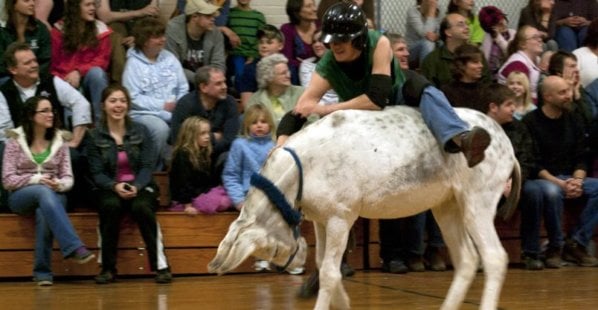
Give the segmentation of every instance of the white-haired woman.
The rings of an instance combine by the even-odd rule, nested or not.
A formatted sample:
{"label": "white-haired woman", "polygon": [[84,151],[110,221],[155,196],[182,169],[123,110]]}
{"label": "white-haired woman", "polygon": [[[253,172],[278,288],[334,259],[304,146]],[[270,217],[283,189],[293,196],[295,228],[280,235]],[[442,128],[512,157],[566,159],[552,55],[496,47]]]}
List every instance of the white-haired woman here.
{"label": "white-haired woman", "polygon": [[294,85],[291,85],[291,77],[287,58],[281,54],[277,53],[263,58],[258,62],[256,75],[258,84],[258,91],[249,98],[247,106],[260,103],[267,107],[272,114],[276,125],[277,125],[285,114],[293,109],[299,97],[303,92],[303,87]]}

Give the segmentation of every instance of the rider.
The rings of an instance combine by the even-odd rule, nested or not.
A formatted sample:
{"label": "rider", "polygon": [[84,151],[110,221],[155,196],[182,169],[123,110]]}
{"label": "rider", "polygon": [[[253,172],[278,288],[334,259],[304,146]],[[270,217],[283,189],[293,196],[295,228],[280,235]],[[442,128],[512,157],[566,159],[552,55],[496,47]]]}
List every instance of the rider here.
{"label": "rider", "polygon": [[[484,152],[490,142],[490,135],[481,127],[471,127],[458,117],[443,93],[436,88],[420,75],[410,72],[401,71],[398,61],[394,58],[389,39],[376,31],[368,31],[366,14],[356,5],[348,2],[341,2],[332,5],[326,12],[323,18],[321,39],[324,44],[329,45],[330,49],[319,62],[308,86],[298,101],[294,110],[286,114],[281,121],[278,132],[278,145],[282,145],[288,136],[301,128],[310,114],[323,116],[338,110],[352,109],[371,110],[380,110],[389,105],[405,104],[419,107],[424,121],[447,152],[454,153],[461,151],[465,156],[469,167],[473,167],[484,159]],[[319,99],[331,88],[339,95],[340,102],[332,105],[318,105]]]}

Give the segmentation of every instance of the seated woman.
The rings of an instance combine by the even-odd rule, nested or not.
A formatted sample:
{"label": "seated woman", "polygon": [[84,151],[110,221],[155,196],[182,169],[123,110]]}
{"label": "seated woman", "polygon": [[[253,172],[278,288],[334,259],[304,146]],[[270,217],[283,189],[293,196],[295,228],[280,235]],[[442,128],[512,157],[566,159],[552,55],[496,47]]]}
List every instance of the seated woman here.
{"label": "seated woman", "polygon": [[485,32],[484,39],[482,43],[482,47],[483,54],[488,64],[493,79],[496,79],[496,75],[506,58],[509,41],[512,41],[515,36],[516,31],[508,28],[508,21],[505,14],[499,8],[492,6],[484,6],[479,13],[479,18],[481,26]]}
{"label": "seated woman", "polygon": [[483,67],[483,56],[482,52],[478,47],[468,44],[460,45],[455,51],[452,67],[453,80],[448,84],[442,86],[442,90],[453,107],[464,107],[484,111],[483,107],[480,105],[482,101],[482,94],[481,90],[486,82],[482,79]]}
{"label": "seated woman", "polygon": [[[35,16],[35,2],[26,0],[6,0],[4,9],[1,14],[6,13],[6,23],[0,29],[0,51],[6,51],[8,46],[14,42],[23,42],[27,43],[35,54],[39,65],[40,75],[45,76],[49,73],[51,50],[51,45],[50,34],[47,27],[39,20]],[[4,63],[4,59],[0,59],[0,84],[8,78],[9,73]]]}
{"label": "seated woman", "polygon": [[74,229],[66,213],[66,198],[64,193],[73,186],[73,175],[70,162],[69,148],[65,141],[68,134],[57,129],[58,119],[55,115],[50,101],[41,97],[32,97],[24,103],[22,125],[14,130],[10,130],[4,152],[2,172],[2,182],[5,189],[9,191],[8,206],[14,212],[20,215],[35,215],[35,252],[33,272],[34,279],[40,287],[53,285],[53,275],[51,270],[53,237],[57,240],[62,255],[66,258],[71,258],[80,263],[87,263],[95,257],[83,244]]}
{"label": "seated woman", "polygon": [[408,9],[407,14],[405,39],[409,48],[409,63],[414,65],[414,68],[418,68],[425,57],[434,49],[439,38],[439,25],[441,21],[441,17],[439,12],[437,0],[417,0],[415,5]]}
{"label": "seated woman", "polygon": [[126,89],[119,85],[113,85],[106,88],[102,94],[102,115],[98,126],[89,132],[88,141],[88,153],[90,172],[98,191],[97,204],[100,223],[102,270],[95,280],[96,284],[106,284],[114,281],[117,273],[116,263],[118,239],[121,220],[124,214],[129,213],[138,226],[146,246],[151,270],[157,272],[156,283],[170,283],[172,278],[163,248],[160,231],[156,219],[158,188],[152,179],[152,172],[157,158],[146,128],[142,125],[131,121],[128,115],[131,105],[131,101]]}
{"label": "seated woman", "polygon": [[133,31],[135,39],[135,47],[128,50],[127,55],[127,60],[123,74],[123,84],[129,91],[132,99],[131,118],[147,127],[158,158],[158,164],[169,157],[166,153],[166,145],[170,132],[169,124],[177,101],[188,92],[189,86],[181,64],[177,58],[170,52],[164,49],[165,43],[165,25],[160,19],[153,17],[144,17],[136,22]]}
{"label": "seated woman", "polygon": [[544,51],[548,50],[554,52],[558,50],[558,45],[554,38],[556,30],[556,21],[553,12],[554,0],[529,0],[528,5],[521,9],[520,16],[517,29],[527,25],[538,29],[543,37],[543,47]]}
{"label": "seated woman", "polygon": [[284,37],[284,46],[282,52],[289,61],[289,67],[291,74],[291,80],[294,85],[299,85],[299,80],[298,71],[301,61],[314,56],[312,47],[313,41],[313,36],[317,28],[317,10],[314,0],[287,0],[286,7],[286,12],[289,18],[289,23],[281,25],[280,29]]}
{"label": "seated woman", "polygon": [[215,168],[212,148],[210,124],[209,120],[196,116],[190,116],[182,123],[173,150],[173,158],[169,175],[169,181],[172,204],[171,211],[183,211],[190,216],[198,213],[211,214],[229,209],[232,204],[224,189],[220,184],[220,174]]}
{"label": "seated woman", "polygon": [[109,66],[112,46],[110,39],[111,29],[104,23],[95,19],[96,5],[94,0],[71,0],[66,3],[65,14],[63,21],[58,23],[51,33],[52,41],[52,55],[50,72],[54,75],[61,78],[77,89],[82,88],[91,101],[95,120],[99,120],[101,93],[108,84],[108,77],[106,72]]}
{"label": "seated woman", "polygon": [[289,68],[287,59],[284,55],[276,53],[261,59],[257,66],[257,78],[259,90],[251,96],[246,107],[259,103],[263,104],[272,114],[274,119],[274,123],[278,125],[284,114],[292,110],[295,106],[299,97],[303,92],[303,87],[294,85],[291,85],[291,74]]}

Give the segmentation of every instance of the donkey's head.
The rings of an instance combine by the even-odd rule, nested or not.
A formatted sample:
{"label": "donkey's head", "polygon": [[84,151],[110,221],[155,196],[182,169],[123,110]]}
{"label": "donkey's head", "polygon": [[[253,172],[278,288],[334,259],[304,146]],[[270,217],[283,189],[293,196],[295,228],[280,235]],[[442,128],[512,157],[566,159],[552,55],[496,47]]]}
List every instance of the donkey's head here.
{"label": "donkey's head", "polygon": [[227,234],[220,244],[215,258],[208,264],[208,271],[220,274],[228,272],[238,266],[251,255],[259,259],[269,261],[278,266],[291,269],[303,266],[307,253],[307,247],[305,239],[299,235],[298,223],[288,223],[283,217],[283,213],[277,209],[268,197],[260,190],[253,188],[248,192],[242,211],[239,216],[231,225]]}

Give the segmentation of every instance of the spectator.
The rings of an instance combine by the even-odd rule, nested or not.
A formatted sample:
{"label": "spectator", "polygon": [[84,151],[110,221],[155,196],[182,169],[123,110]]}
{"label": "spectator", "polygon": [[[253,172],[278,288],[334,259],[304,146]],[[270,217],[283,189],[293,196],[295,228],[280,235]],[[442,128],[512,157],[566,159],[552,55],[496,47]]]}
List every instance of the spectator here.
{"label": "spectator", "polygon": [[[595,82],[598,78],[598,18],[595,18],[590,24],[588,28],[587,35],[583,44],[583,46],[573,51],[573,53],[577,58],[579,66],[581,83],[583,87],[588,88],[589,85]],[[596,93],[596,97],[598,97],[598,93]]]}
{"label": "spectator", "polygon": [[478,46],[481,44],[484,38],[484,31],[481,26],[477,15],[473,12],[474,4],[474,0],[450,0],[448,5],[446,14],[456,13],[461,15],[466,18],[466,22],[470,32],[469,43]]}
{"label": "spectator", "polygon": [[136,22],[133,31],[135,38],[135,47],[127,51],[127,61],[123,74],[123,84],[129,91],[132,99],[131,116],[134,120],[144,125],[148,128],[152,142],[158,155],[158,169],[169,158],[166,146],[169,135],[171,118],[177,101],[188,93],[189,86],[182,67],[180,63],[172,53],[164,49],[165,41],[165,25],[156,17],[144,17]]}
{"label": "spectator", "polygon": [[[442,256],[440,250],[444,245],[440,231],[430,211],[426,211],[406,218],[386,220],[379,220],[380,256],[383,262],[382,271],[390,273],[406,273],[408,270],[418,272],[425,271],[426,265],[432,270],[441,271],[446,269],[446,265]],[[389,39],[394,54],[399,63],[401,68],[405,73],[410,74],[408,61],[409,57],[409,51],[406,42],[401,35],[394,33],[390,33],[386,35]],[[428,236],[428,247],[426,253],[426,261],[424,261],[424,235],[427,229]]]}
{"label": "spectator", "polygon": [[538,30],[530,26],[524,26],[517,31],[514,39],[510,43],[508,48],[509,56],[503,65],[499,70],[498,75],[498,82],[504,85],[509,74],[514,71],[519,71],[524,73],[528,76],[532,98],[536,103],[537,99],[537,89],[541,72],[537,64],[537,60],[542,53],[542,36]]}
{"label": "spectator", "polygon": [[543,104],[540,108],[527,114],[523,120],[531,134],[534,142],[537,147],[534,154],[538,171],[537,177],[542,180],[541,186],[543,191],[553,193],[558,204],[557,211],[562,212],[564,199],[575,199],[583,196],[587,198],[584,209],[576,226],[571,231],[564,247],[563,258],[583,266],[598,266],[598,259],[588,254],[587,247],[598,222],[598,179],[587,177],[587,148],[582,126],[571,112],[572,94],[570,85],[563,78],[556,76],[549,76],[543,80],[542,89]]}
{"label": "spectator", "polygon": [[481,9],[479,13],[480,24],[485,33],[484,39],[482,43],[482,50],[485,58],[489,65],[489,69],[492,75],[492,79],[496,79],[498,71],[506,59],[508,44],[514,38],[516,31],[508,28],[506,14],[496,7],[492,6],[486,6]]}
{"label": "spectator", "polygon": [[54,75],[63,79],[76,89],[81,88],[89,97],[92,104],[95,121],[99,120],[100,110],[101,93],[108,84],[108,77],[106,72],[109,66],[112,45],[109,36],[112,31],[107,25],[95,18],[96,7],[95,0],[69,0],[66,5],[64,20],[58,23],[51,33],[52,41],[52,55],[50,72]]}
{"label": "spectator", "polygon": [[289,61],[289,67],[291,74],[291,81],[293,85],[300,85],[299,76],[298,72],[301,61],[315,56],[312,46],[313,42],[313,36],[318,27],[317,22],[317,10],[314,0],[287,0],[286,7],[286,11],[290,22],[282,25],[280,29],[284,37],[284,45],[282,53]]}
{"label": "spectator", "polygon": [[35,215],[35,252],[33,272],[34,280],[40,286],[50,286],[54,283],[51,267],[52,258],[53,238],[57,239],[62,255],[66,258],[71,258],[81,265],[90,261],[96,256],[85,247],[76,233],[66,213],[66,197],[62,194],[73,186],[73,176],[71,168],[68,146],[65,142],[67,134],[57,129],[58,118],[54,116],[53,107],[49,100],[42,97],[32,97],[25,101],[20,127],[10,131],[8,134],[11,139],[7,141],[3,157],[2,178],[3,186],[9,191],[8,206],[14,212],[20,215]]}
{"label": "spectator", "polygon": [[[225,43],[232,48],[237,47],[241,42],[239,36],[229,28],[227,26],[230,8],[230,0],[207,0],[206,2],[214,5],[219,7],[219,14],[216,18],[214,22],[215,26],[218,27],[225,37],[226,41]],[[172,13],[171,18],[173,18],[185,12],[185,8],[188,0],[177,0],[177,5],[174,12]]]}
{"label": "spectator", "polygon": [[556,29],[555,38],[560,49],[571,52],[581,46],[586,36],[588,26],[594,18],[598,18],[598,3],[594,0],[557,0],[553,9],[554,17],[556,21]]}
{"label": "spectator", "polygon": [[211,133],[209,121],[198,116],[190,116],[181,125],[173,151],[173,158],[169,175],[172,204],[171,211],[183,211],[189,215],[196,215],[197,213],[210,214],[226,210],[232,206],[231,200],[227,195],[225,190],[220,184],[220,175],[215,174],[212,157],[212,144],[210,140]]}
{"label": "spectator", "polygon": [[234,67],[235,87],[237,90],[246,64],[252,62],[254,58],[257,58],[259,54],[257,49],[258,45],[257,31],[266,24],[265,17],[262,12],[255,10],[250,7],[251,0],[237,0],[238,5],[230,10],[228,22],[228,27],[239,36],[241,42],[229,52],[229,57]]}
{"label": "spectator", "polygon": [[90,131],[88,145],[90,172],[97,189],[97,205],[100,223],[99,228],[101,240],[101,273],[95,277],[96,284],[106,284],[114,281],[117,273],[116,264],[118,240],[122,217],[128,213],[137,224],[144,241],[148,256],[150,269],[157,272],[155,280],[158,283],[170,283],[172,279],[163,247],[160,229],[157,224],[155,212],[158,206],[158,188],[152,179],[152,173],[157,157],[147,130],[144,126],[131,120],[128,115],[131,105],[131,101],[126,89],[119,85],[111,85],[102,92],[102,115],[99,125]]}
{"label": "spectator", "polygon": [[481,90],[486,83],[482,81],[483,61],[484,57],[481,50],[477,47],[469,44],[465,44],[458,47],[455,51],[452,67],[453,79],[449,84],[444,85],[441,89],[445,94],[452,106],[457,107],[464,107],[474,109],[480,111],[484,110]]}
{"label": "spectator", "polygon": [[[319,31],[314,34],[313,44],[312,47],[316,56],[307,59],[301,62],[300,66],[299,71],[301,86],[307,87],[311,79],[312,74],[315,70],[318,62],[328,49],[320,40],[321,35],[321,31]],[[322,98],[319,103],[322,104],[331,104],[339,102],[338,96],[335,91],[331,89],[326,92]]]}
{"label": "spectator", "polygon": [[[43,96],[49,98],[55,112],[55,118],[64,124],[66,128],[73,131],[73,137],[67,144],[72,148],[78,148],[91,121],[90,104],[80,93],[69,84],[57,77],[51,76],[41,77],[36,56],[27,43],[12,43],[4,53],[4,60],[11,75],[11,80],[0,87],[0,140],[4,140],[4,131],[8,129],[21,126],[21,116],[24,102],[29,98],[34,96]],[[71,122],[66,122],[69,113]]]}
{"label": "spectator", "polygon": [[135,38],[132,35],[132,29],[135,21],[142,17],[147,16],[159,17],[160,11],[158,4],[158,0],[141,0],[137,1],[115,0],[100,0],[96,11],[98,19],[109,25],[113,32],[111,35],[112,49],[110,64],[110,76],[111,80],[119,83],[122,81],[122,71],[123,73],[126,57],[126,49],[133,47]]}
{"label": "spectator", "polygon": [[[6,0],[5,7],[7,18],[6,23],[0,29],[0,50],[6,51],[11,43],[16,42],[27,43],[35,54],[36,58],[38,59],[39,71],[43,77],[47,76],[49,72],[51,53],[51,41],[49,31],[41,21],[35,18],[35,1],[31,0]],[[4,61],[0,61],[0,85],[7,80],[9,75],[7,65]]]}
{"label": "spectator", "polygon": [[[521,256],[526,269],[531,270],[540,270],[545,266],[551,268],[560,268],[561,264],[560,254],[564,241],[561,225],[561,213],[559,197],[544,189],[542,184],[547,181],[536,178],[537,170],[534,155],[533,142],[529,132],[523,123],[513,118],[515,109],[515,94],[506,86],[499,84],[492,84],[484,90],[484,101],[487,115],[494,119],[504,130],[511,142],[521,169],[521,176],[522,182],[520,203],[521,215],[520,231],[522,255]],[[548,236],[548,246],[546,251],[542,253],[540,243],[540,232],[542,217]],[[505,189],[505,195],[511,191],[510,182]]]}
{"label": "spectator", "polygon": [[[451,13],[446,16],[442,21],[440,27],[440,40],[444,43],[436,47],[424,60],[421,67],[422,74],[437,87],[439,88],[448,83],[452,80],[451,68],[454,58],[454,53],[457,48],[468,41],[470,32],[465,19],[461,14]],[[484,59],[483,80],[490,81],[490,75],[487,64]]]}
{"label": "spectator", "polygon": [[441,20],[438,5],[438,0],[417,0],[416,5],[409,8],[407,12],[406,31],[405,41],[410,48],[409,53],[409,62],[413,68],[419,68],[425,57],[435,49],[439,36],[438,31]]}
{"label": "spectator", "polygon": [[195,83],[197,88],[179,100],[173,113],[172,122],[171,141],[175,141],[179,134],[180,127],[186,118],[193,116],[199,116],[206,119],[210,122],[211,134],[211,139],[214,160],[217,171],[221,171],[226,156],[231,144],[236,137],[239,131],[239,116],[236,104],[235,99],[227,94],[227,87],[224,73],[221,69],[211,66],[204,66],[197,70]]}
{"label": "spectator", "polygon": [[189,0],[185,8],[185,14],[176,17],[169,21],[166,31],[166,49],[173,53],[182,64],[189,84],[193,86],[195,73],[197,69],[205,65],[213,65],[226,72],[226,64],[223,34],[214,26],[214,21],[218,13],[219,7],[208,3],[204,0]]}
{"label": "spectator", "polygon": [[523,119],[524,115],[536,109],[536,105],[532,101],[528,77],[523,73],[519,71],[513,71],[508,75],[506,85],[514,94],[515,109],[513,115],[516,120],[520,121]]}
{"label": "spectator", "polygon": [[288,60],[284,55],[276,53],[268,56],[261,59],[257,66],[257,77],[259,90],[251,96],[248,101],[247,106],[259,103],[265,106],[272,115],[274,120],[274,124],[278,125],[284,114],[292,110],[295,106],[299,97],[303,92],[303,87],[294,85],[291,85],[291,75],[289,71]]}
{"label": "spectator", "polygon": [[36,18],[43,22],[47,27],[50,31],[55,23],[63,18],[64,6],[66,1],[62,0],[58,1],[48,0],[35,0],[35,14]]}
{"label": "spectator", "polygon": [[527,6],[521,9],[519,22],[518,23],[518,28],[525,26],[530,26],[536,28],[541,33],[543,41],[543,51],[552,51],[554,52],[558,50],[558,45],[554,38],[556,30],[556,21],[554,17],[555,15],[553,10],[554,4],[554,0],[529,0]]}
{"label": "spectator", "polygon": [[239,110],[242,112],[247,104],[247,102],[252,95],[258,90],[257,79],[257,63],[264,57],[280,52],[284,45],[284,39],[281,32],[273,25],[266,24],[257,31],[259,57],[255,58],[252,62],[245,65],[244,71],[237,89],[240,94],[240,105]]}

